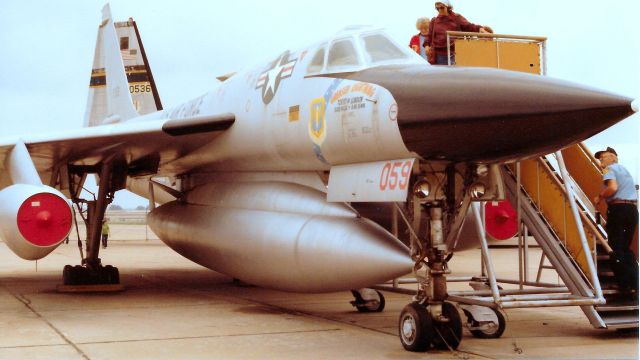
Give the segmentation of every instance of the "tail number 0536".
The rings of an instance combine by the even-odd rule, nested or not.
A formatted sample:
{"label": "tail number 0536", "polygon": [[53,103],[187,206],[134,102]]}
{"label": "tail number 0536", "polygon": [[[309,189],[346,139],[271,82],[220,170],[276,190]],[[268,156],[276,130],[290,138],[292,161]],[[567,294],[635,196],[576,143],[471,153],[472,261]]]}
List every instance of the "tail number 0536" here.
{"label": "tail number 0536", "polygon": [[405,190],[409,183],[409,178],[411,173],[412,163],[411,159],[406,161],[387,162],[382,169],[381,173],[379,186],[381,191],[398,189],[401,190]]}
{"label": "tail number 0536", "polygon": [[149,84],[131,84],[130,83],[129,88],[130,93],[134,94],[139,93],[151,92],[151,85]]}

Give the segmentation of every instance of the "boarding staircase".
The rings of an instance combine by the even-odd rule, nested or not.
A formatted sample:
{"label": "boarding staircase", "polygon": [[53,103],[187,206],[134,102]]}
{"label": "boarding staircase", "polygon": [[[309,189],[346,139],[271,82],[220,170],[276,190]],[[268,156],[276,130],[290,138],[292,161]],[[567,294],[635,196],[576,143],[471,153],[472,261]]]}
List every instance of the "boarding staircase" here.
{"label": "boarding staircase", "polygon": [[[521,220],[543,250],[542,264],[546,257],[575,298],[596,298],[600,292],[607,303],[600,305],[583,305],[580,307],[595,328],[638,328],[638,300],[618,291],[611,268],[609,254],[611,250],[607,242],[607,237],[597,214],[606,214],[606,205],[602,204],[596,209],[589,200],[599,194],[602,174],[590,152],[581,144],[576,144],[562,151],[560,161],[550,156],[524,161],[504,167],[505,181],[507,196],[512,204],[520,210]],[[569,194],[559,168],[563,163],[569,175],[566,179],[576,203],[581,224],[587,239],[589,252],[585,253],[581,241],[579,228],[572,214]],[[597,270],[597,279],[592,279],[588,257],[592,258]],[[542,265],[537,280],[539,281]],[[607,220],[603,216],[602,223]]]}
{"label": "boarding staircase", "polygon": [[[601,190],[602,174],[593,156],[583,144],[576,144],[563,150],[554,158],[550,156],[527,160],[504,167],[507,195],[513,206],[518,208],[522,223],[526,226],[524,233],[531,233],[543,250],[536,281],[528,284],[526,271],[519,281],[520,285],[540,285],[541,271],[545,268],[555,269],[571,294],[567,298],[563,295],[547,295],[527,304],[533,306],[579,305],[595,328],[625,328],[638,327],[638,299],[628,299],[616,289],[609,256],[610,249],[603,226],[606,220],[606,204],[600,204],[596,209],[591,201]],[[491,67],[542,75],[546,75],[546,38],[540,37],[469,33],[465,32],[447,32],[447,44],[455,43],[457,66]],[[502,300],[494,285],[493,302],[501,301],[501,307],[517,307],[526,305]],[[575,213],[569,199],[574,199],[577,209]],[[637,231],[633,247],[637,250]],[[551,266],[544,266],[545,258],[550,262]],[[527,238],[520,231],[519,239]],[[563,179],[568,183],[568,192]]]}

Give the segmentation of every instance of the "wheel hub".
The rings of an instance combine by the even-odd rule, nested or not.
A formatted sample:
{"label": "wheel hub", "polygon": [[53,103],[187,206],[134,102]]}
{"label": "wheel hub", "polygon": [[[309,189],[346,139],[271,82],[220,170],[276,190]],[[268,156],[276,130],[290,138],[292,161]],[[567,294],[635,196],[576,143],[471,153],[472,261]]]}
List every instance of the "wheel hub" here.
{"label": "wheel hub", "polygon": [[407,343],[412,343],[415,338],[416,328],[416,323],[414,318],[410,316],[406,316],[403,320],[402,330],[402,334]]}

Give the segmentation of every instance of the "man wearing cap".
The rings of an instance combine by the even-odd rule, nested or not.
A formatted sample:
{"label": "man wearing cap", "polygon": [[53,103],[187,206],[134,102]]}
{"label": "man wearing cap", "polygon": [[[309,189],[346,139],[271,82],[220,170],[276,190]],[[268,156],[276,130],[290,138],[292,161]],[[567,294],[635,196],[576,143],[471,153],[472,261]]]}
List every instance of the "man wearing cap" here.
{"label": "man wearing cap", "polygon": [[603,172],[604,187],[594,201],[596,205],[604,199],[608,204],[606,229],[609,244],[613,250],[612,257],[612,267],[621,291],[634,291],[637,297],[638,285],[638,264],[630,247],[638,222],[638,211],[637,206],[638,196],[633,179],[628,170],[618,163],[617,152],[609,146],[606,150],[596,152],[595,156],[600,162]]}

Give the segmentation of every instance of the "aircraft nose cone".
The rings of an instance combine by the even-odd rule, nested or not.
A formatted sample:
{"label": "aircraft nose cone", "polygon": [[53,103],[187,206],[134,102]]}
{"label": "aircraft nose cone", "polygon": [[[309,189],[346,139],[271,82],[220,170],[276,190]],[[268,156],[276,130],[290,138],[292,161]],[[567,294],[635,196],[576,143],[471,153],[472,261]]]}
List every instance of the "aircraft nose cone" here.
{"label": "aircraft nose cone", "polygon": [[584,140],[633,114],[631,99],[568,82],[536,75],[491,69],[475,68],[430,67],[417,65],[405,66],[393,66],[373,68],[352,74],[348,78],[375,83],[389,90],[398,104],[398,121],[402,136],[408,149],[428,159],[445,159],[457,161],[494,161],[513,160],[531,155],[548,153],[573,143]]}

